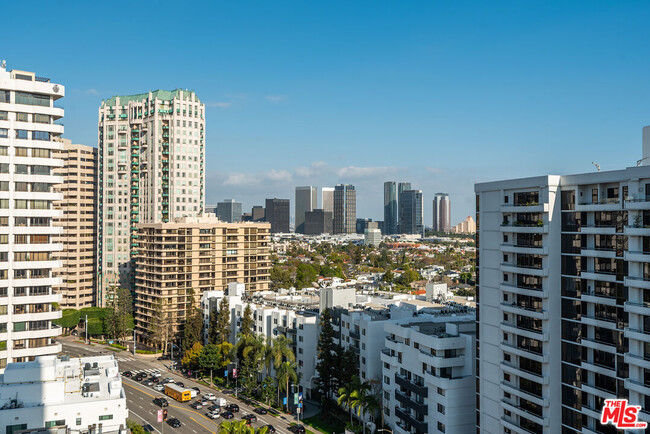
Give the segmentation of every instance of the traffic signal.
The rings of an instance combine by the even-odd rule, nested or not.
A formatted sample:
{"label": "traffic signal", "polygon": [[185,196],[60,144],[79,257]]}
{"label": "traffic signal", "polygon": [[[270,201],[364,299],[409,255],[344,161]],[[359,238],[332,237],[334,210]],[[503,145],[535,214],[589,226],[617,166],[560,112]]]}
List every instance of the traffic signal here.
{"label": "traffic signal", "polygon": [[168,411],[167,409],[163,409],[163,421],[166,421],[168,417]]}

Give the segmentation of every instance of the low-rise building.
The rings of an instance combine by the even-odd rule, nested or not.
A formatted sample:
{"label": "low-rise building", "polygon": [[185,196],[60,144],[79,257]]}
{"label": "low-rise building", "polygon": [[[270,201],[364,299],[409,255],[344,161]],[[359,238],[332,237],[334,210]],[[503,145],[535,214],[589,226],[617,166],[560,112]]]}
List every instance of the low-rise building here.
{"label": "low-rise building", "polygon": [[25,430],[44,428],[55,428],[64,429],[66,433],[111,434],[127,434],[126,419],[128,415],[127,403],[117,362],[113,355],[73,358],[49,355],[36,357],[35,361],[10,363],[0,377],[0,431],[10,433]]}
{"label": "low-rise building", "polygon": [[379,246],[379,243],[380,245],[382,239],[381,232],[379,229],[366,229],[364,235],[364,244],[366,245]]}

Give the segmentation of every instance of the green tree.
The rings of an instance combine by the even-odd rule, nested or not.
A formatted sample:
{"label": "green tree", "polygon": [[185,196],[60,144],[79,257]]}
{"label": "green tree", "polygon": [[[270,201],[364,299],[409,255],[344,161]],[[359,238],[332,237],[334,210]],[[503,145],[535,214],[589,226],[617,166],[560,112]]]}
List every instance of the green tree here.
{"label": "green tree", "polygon": [[130,419],[127,419],[127,426],[128,428],[131,432],[131,434],[147,434],[147,433],[141,425],[134,421]]}
{"label": "green tree", "polygon": [[243,336],[248,336],[253,335],[253,331],[254,323],[253,314],[251,306],[247,303],[242,316],[240,328],[240,334]]}
{"label": "green tree", "polygon": [[350,397],[349,404],[351,408],[356,410],[358,417],[362,420],[364,428],[364,434],[365,432],[365,418],[365,414],[369,413],[376,405],[376,397],[371,392],[371,388],[369,382],[362,382],[355,390],[351,392]]}
{"label": "green tree", "polygon": [[237,344],[236,350],[240,361],[240,373],[239,377],[242,384],[248,391],[253,391],[257,383],[257,379],[265,360],[267,352],[267,346],[263,336],[249,335],[240,335],[240,339]]}
{"label": "green tree", "polygon": [[391,270],[387,270],[383,277],[383,280],[388,283],[392,283],[394,280],[394,272],[393,274]]}
{"label": "green tree", "polygon": [[278,388],[275,379],[270,376],[264,378],[261,385],[262,387],[261,399],[267,404],[270,410],[270,402],[276,395]]}
{"label": "green tree", "polygon": [[358,376],[353,376],[352,381],[343,384],[346,384],[338,390],[338,401],[337,399],[338,405],[348,409],[350,418],[350,425],[353,426],[353,420],[352,415],[353,409],[352,404],[354,397],[353,395],[358,392],[361,383]]}
{"label": "green tree", "polygon": [[277,370],[277,377],[278,385],[281,391],[286,391],[287,404],[285,406],[285,410],[286,412],[289,400],[289,389],[290,383],[296,383],[298,380],[298,376],[296,370],[296,363],[286,361],[281,363]]}
{"label": "green tree", "polygon": [[199,367],[199,360],[204,348],[198,341],[192,347],[185,352],[183,358],[180,360],[184,367],[194,370]]}
{"label": "green tree", "polygon": [[316,281],[317,275],[316,271],[312,265],[304,263],[300,263],[297,268],[296,273],[295,288],[299,289],[312,286],[311,284]]}
{"label": "green tree", "polygon": [[225,421],[220,424],[218,432],[220,434],[266,434],[268,429],[266,426],[257,429],[251,426],[249,426],[245,420],[237,421]]}
{"label": "green tree", "polygon": [[341,386],[353,381],[354,377],[358,378],[359,372],[359,356],[350,348],[343,349],[340,345],[337,345],[337,350],[335,350],[337,367],[336,371],[337,379],[337,384]]}
{"label": "green tree", "polygon": [[156,349],[162,348],[165,353],[167,351],[168,343],[173,338],[173,328],[171,312],[166,309],[161,300],[157,300],[153,305],[153,312],[148,325],[149,340],[154,345]]}
{"label": "green tree", "polygon": [[183,332],[183,338],[181,343],[181,347],[184,352],[190,349],[197,343],[202,343],[203,318],[202,311],[196,307],[190,309],[185,322]]}
{"label": "green tree", "polygon": [[271,286],[272,289],[286,288],[290,288],[293,284],[292,274],[285,266],[276,263],[272,267],[270,272]]}
{"label": "green tree", "polygon": [[204,347],[199,357],[198,362],[199,366],[202,370],[206,370],[210,371],[210,380],[212,384],[214,370],[226,367],[230,362],[229,357],[228,357],[232,349],[232,345],[228,343],[224,343],[219,345],[209,344]]}
{"label": "green tree", "polygon": [[228,297],[223,297],[219,304],[219,309],[217,315],[214,334],[215,343],[218,344],[229,341],[231,332],[230,320],[231,316],[231,312]]}
{"label": "green tree", "polygon": [[317,348],[318,362],[316,366],[316,370],[318,374],[316,387],[321,396],[323,407],[323,412],[326,417],[329,413],[329,408],[333,391],[336,390],[337,378],[337,358],[336,351],[337,347],[334,342],[334,331],[331,322],[331,315],[329,309],[325,309],[321,314],[320,325],[320,330]]}

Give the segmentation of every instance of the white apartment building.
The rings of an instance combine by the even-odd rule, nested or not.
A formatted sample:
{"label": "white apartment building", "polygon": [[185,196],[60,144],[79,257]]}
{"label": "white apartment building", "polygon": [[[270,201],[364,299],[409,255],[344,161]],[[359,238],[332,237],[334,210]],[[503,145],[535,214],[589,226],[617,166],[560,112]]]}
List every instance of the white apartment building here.
{"label": "white apartment building", "polygon": [[381,242],[382,238],[381,231],[378,229],[365,229],[364,234],[364,245],[378,246]]}
{"label": "white apartment building", "polygon": [[300,391],[304,393],[305,397],[309,398],[315,386],[316,370],[319,315],[317,309],[303,303],[298,303],[266,300],[261,296],[252,301],[243,301],[244,284],[230,283],[226,295],[221,291],[211,291],[203,293],[201,304],[204,312],[204,335],[207,343],[210,313],[214,310],[218,311],[219,304],[224,296],[228,298],[229,305],[231,312],[231,333],[230,342],[234,344],[240,331],[241,319],[248,304],[252,308],[254,323],[254,332],[270,340],[282,335],[290,339],[296,360]]}
{"label": "white apartment building", "polygon": [[8,72],[3,64],[0,68],[0,370],[5,368],[8,363],[32,360],[35,356],[60,352],[61,346],[52,339],[60,334],[62,330],[51,322],[61,317],[61,312],[52,305],[61,302],[62,296],[53,292],[52,287],[61,284],[61,278],[53,277],[52,270],[62,266],[62,262],[53,259],[53,252],[61,251],[61,245],[53,242],[53,237],[62,233],[62,228],[53,226],[53,218],[62,216],[62,212],[54,209],[53,202],[63,198],[62,194],[54,192],[54,185],[62,182],[62,177],[54,175],[53,169],[63,165],[62,160],[53,158],[53,152],[63,148],[63,144],[54,140],[63,134],[63,125],[58,121],[64,117],[64,110],[56,102],[66,94],[63,86],[29,72],[13,70]]}
{"label": "white apartment building", "polygon": [[418,433],[475,433],[475,380],[474,375],[475,321],[457,321],[448,317],[448,321],[430,321],[410,322],[402,324],[389,323],[385,324],[385,348],[381,353],[383,377],[383,402],[384,420],[397,434]]}
{"label": "white apartment building", "polygon": [[38,356],[34,361],[9,364],[0,378],[0,431],[11,433],[22,430],[45,428],[64,429],[67,434],[127,434],[126,419],[128,415],[126,399],[117,363],[113,355],[76,358],[50,356]]}
{"label": "white apartment building", "polygon": [[617,432],[613,427],[600,425],[599,420],[604,400],[610,398],[628,398],[631,404],[642,406],[640,420],[650,421],[650,228],[650,167],[642,166],[613,171],[563,176],[546,176],[476,184],[477,238],[477,298],[479,313],[477,317],[477,423],[482,432],[533,433],[574,433]]}
{"label": "white apartment building", "polygon": [[98,213],[99,224],[98,257],[98,298],[100,305],[104,305],[112,287],[118,285],[129,288],[134,287],[132,258],[138,253],[138,237],[136,225],[142,223],[172,222],[175,218],[196,216],[203,211],[205,198],[205,108],[193,91],[177,89],[172,91],[159,90],[141,94],[114,97],[103,101],[99,109],[98,131],[99,135],[99,176],[98,185],[100,198]]}

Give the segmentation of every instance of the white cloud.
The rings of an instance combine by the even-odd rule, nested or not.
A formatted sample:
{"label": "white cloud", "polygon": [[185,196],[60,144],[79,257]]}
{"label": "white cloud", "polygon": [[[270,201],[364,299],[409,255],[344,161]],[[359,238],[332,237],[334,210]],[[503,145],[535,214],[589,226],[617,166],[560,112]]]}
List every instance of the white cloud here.
{"label": "white cloud", "polygon": [[378,167],[368,167],[349,166],[338,169],[336,172],[339,177],[344,178],[364,178],[390,174],[394,173],[398,170],[393,167],[382,166]]}
{"label": "white cloud", "polygon": [[225,179],[222,183],[222,185],[227,186],[241,187],[246,186],[250,186],[258,184],[258,178],[254,175],[247,174],[243,173],[235,173],[237,172],[228,174]]}
{"label": "white cloud", "polygon": [[99,92],[95,89],[93,88],[91,88],[86,90],[83,92],[87,95],[99,96]]}
{"label": "white cloud", "polygon": [[205,104],[207,107],[224,108],[229,108],[233,105],[231,104],[233,103],[220,101],[218,102],[209,102]]}
{"label": "white cloud", "polygon": [[286,100],[286,96],[284,95],[268,95],[270,96],[265,96],[265,99],[271,102],[280,102]]}
{"label": "white cloud", "polygon": [[277,170],[273,169],[266,174],[266,178],[273,181],[289,181],[293,178],[290,172],[286,170]]}

